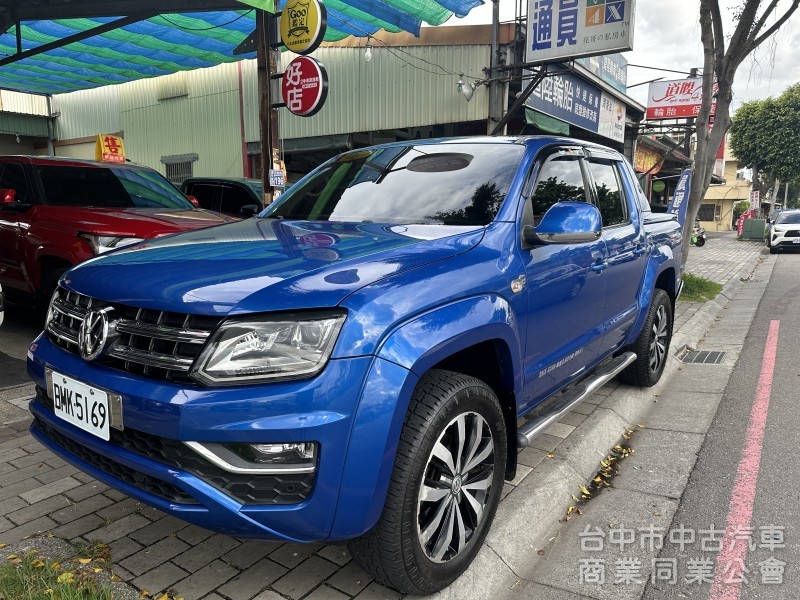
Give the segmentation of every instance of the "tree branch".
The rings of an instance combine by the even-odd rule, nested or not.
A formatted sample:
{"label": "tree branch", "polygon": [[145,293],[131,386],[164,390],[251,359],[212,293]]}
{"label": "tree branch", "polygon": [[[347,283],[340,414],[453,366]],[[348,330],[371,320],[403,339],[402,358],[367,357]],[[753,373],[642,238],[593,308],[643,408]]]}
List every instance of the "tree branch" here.
{"label": "tree branch", "polygon": [[[724,31],[723,31],[721,14],[718,1],[711,1],[706,5],[709,11],[713,33],[715,61],[717,65],[721,65],[724,57],[725,51]],[[701,1],[701,15],[703,9]]]}
{"label": "tree branch", "polygon": [[[726,53],[726,55],[737,67],[747,54],[747,41],[753,24],[757,15],[760,0],[747,0],[743,8]],[[719,0],[712,0],[718,10],[718,4]]]}
{"label": "tree branch", "polygon": [[[797,9],[800,1],[800,0],[792,0],[791,6],[787,8],[785,13],[768,29],[760,36],[748,44],[747,53],[749,53],[757,47],[764,41],[776,32],[791,16]],[[777,4],[777,0],[773,1]]]}
{"label": "tree branch", "polygon": [[762,15],[759,19],[754,25],[751,29],[750,34],[747,41],[748,44],[752,43],[757,36],[759,31],[761,30],[770,14],[776,9],[779,0],[772,0],[770,4],[764,11]]}

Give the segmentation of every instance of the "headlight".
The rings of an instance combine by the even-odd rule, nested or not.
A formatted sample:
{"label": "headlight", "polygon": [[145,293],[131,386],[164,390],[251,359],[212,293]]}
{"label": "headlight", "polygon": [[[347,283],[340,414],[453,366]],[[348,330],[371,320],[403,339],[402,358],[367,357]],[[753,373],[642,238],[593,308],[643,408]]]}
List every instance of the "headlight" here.
{"label": "headlight", "polygon": [[209,341],[196,362],[191,374],[194,379],[208,385],[231,385],[251,383],[277,379],[293,379],[313,376],[323,369],[329,358],[345,317],[344,311],[320,313],[299,313],[258,318],[233,319],[223,322]]}
{"label": "headlight", "polygon": [[143,241],[144,238],[112,236],[108,236],[86,233],[79,233],[78,236],[89,244],[94,254],[96,255]]}

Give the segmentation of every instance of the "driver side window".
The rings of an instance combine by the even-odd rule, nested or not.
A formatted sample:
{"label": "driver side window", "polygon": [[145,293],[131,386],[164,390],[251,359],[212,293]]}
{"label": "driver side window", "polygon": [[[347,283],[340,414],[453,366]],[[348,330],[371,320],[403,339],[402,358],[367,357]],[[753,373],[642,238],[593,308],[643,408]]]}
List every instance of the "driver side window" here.
{"label": "driver side window", "polygon": [[534,225],[538,225],[541,219],[550,207],[557,202],[570,201],[587,202],[586,191],[580,163],[580,157],[572,155],[555,154],[546,159],[541,168],[535,188],[530,200],[534,219]]}
{"label": "driver side window", "polygon": [[16,193],[15,200],[22,203],[29,202],[29,194],[23,166],[15,163],[6,163],[5,167],[0,178],[0,189],[13,189]]}

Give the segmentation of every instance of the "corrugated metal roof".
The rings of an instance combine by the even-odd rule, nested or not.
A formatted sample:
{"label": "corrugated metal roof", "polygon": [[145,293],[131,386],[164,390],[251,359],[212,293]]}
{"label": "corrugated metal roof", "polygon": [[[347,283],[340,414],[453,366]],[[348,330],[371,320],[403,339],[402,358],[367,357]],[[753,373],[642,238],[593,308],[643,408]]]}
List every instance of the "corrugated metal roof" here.
{"label": "corrugated metal roof", "polygon": [[[160,15],[116,29],[0,67],[0,87],[22,91],[53,94],[91,88],[220,64],[241,59],[232,52],[255,28],[255,10],[242,10]],[[372,35],[380,29],[418,33],[422,22],[438,25],[454,14],[465,15],[483,0],[327,0],[328,28],[325,37],[327,41],[341,40],[349,35],[362,36]],[[104,17],[27,21],[21,24],[22,50],[29,50],[114,21],[119,17]],[[13,28],[0,36],[0,53],[10,57],[17,52],[17,40]]]}
{"label": "corrugated metal roof", "polygon": [[47,137],[47,118],[40,116],[7,112],[0,112],[0,134],[6,134],[37,137]]}

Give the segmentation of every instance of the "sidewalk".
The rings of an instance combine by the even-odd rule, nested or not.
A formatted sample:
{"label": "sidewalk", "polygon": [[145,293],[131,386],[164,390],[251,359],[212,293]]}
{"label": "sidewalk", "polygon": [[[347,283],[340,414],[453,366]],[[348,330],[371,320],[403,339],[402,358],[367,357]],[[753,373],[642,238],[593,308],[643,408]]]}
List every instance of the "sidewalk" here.
{"label": "sidewalk", "polygon": [[[10,544],[42,531],[77,542],[98,540],[111,544],[116,575],[139,589],[153,594],[171,589],[187,600],[279,600],[283,598],[317,600],[400,598],[399,594],[378,584],[351,562],[344,546],[287,544],[239,540],[204,530],[143,505],[91,479],[42,448],[27,432],[26,399],[32,395],[32,386],[26,385],[0,391],[0,467],[0,542]],[[511,589],[523,589],[538,547],[556,530],[573,493],[597,471],[599,461],[620,438],[626,426],[635,426],[647,401],[659,388],[643,392],[613,382],[573,411],[520,453],[517,478],[504,486],[504,499],[483,549],[466,574],[438,596],[444,598],[496,598]],[[714,234],[703,248],[692,248],[686,271],[724,283],[722,302],[742,286],[741,278],[748,278],[762,253],[762,244],[737,241],[732,234]],[[676,308],[676,332],[674,346],[696,344],[722,308],[716,301],[701,305],[679,302]],[[680,363],[674,359],[667,368],[674,374]],[[660,387],[672,379],[669,372]]]}

